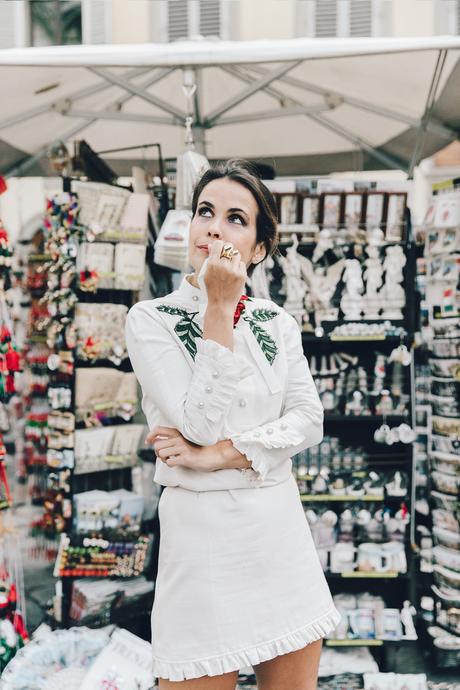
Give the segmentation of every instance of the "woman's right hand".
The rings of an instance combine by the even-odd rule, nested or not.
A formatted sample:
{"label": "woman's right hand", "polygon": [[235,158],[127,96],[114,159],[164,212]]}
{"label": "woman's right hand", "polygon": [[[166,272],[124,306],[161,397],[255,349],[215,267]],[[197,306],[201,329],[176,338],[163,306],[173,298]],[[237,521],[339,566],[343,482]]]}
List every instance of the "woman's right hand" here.
{"label": "woman's right hand", "polygon": [[209,247],[209,256],[206,271],[204,277],[204,281],[208,296],[208,304],[219,309],[229,309],[233,313],[240,298],[244,291],[247,276],[246,267],[239,253],[235,254],[231,260],[221,256],[222,249],[225,243],[221,240],[215,240]]}

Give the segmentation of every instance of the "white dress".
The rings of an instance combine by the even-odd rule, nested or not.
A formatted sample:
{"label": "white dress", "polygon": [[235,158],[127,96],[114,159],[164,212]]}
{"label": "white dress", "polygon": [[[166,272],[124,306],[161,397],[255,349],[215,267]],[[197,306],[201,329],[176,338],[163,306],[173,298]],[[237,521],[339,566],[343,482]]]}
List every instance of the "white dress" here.
{"label": "white dress", "polygon": [[142,404],[150,429],[159,424],[177,428],[187,439],[204,447],[226,438],[252,462],[250,470],[229,469],[207,472],[168,466],[158,460],[154,480],[166,487],[160,499],[159,511],[161,532],[158,576],[152,618],[152,639],[155,676],[175,681],[217,675],[247,667],[299,649],[333,631],[339,620],[315,549],[292,472],[291,456],[303,449],[320,443],[322,436],[323,410],[303,352],[300,331],[294,319],[272,301],[250,299],[234,331],[234,351],[201,337],[206,297],[185,279],[178,290],[165,297],[136,304],[127,315],[126,336],[130,359],[143,391]]}

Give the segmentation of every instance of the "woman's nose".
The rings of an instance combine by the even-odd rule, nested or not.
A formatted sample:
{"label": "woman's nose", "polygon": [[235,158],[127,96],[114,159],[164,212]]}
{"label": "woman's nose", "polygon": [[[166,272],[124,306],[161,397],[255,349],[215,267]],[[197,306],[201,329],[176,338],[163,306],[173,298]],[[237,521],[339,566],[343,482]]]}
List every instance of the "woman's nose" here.
{"label": "woman's nose", "polygon": [[219,227],[215,222],[213,226],[208,229],[208,236],[216,239],[220,239],[222,235],[221,231]]}

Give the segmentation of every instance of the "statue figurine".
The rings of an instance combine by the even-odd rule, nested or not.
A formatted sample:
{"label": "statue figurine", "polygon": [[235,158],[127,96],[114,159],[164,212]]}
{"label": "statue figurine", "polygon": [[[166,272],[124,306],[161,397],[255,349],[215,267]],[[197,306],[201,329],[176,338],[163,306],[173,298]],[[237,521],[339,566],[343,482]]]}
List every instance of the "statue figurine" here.
{"label": "statue figurine", "polygon": [[345,320],[361,320],[361,314],[363,309],[364,301],[362,295],[364,288],[360,262],[356,259],[346,259],[344,275],[345,288],[340,305],[343,312]]}
{"label": "statue figurine", "polygon": [[307,291],[307,287],[302,275],[301,257],[297,251],[299,243],[296,234],[292,233],[292,245],[289,246],[286,252],[286,257],[279,255],[278,260],[282,268],[284,276],[282,289],[286,297],[284,307],[290,314],[294,316],[300,325],[302,325],[304,312],[303,300]]}

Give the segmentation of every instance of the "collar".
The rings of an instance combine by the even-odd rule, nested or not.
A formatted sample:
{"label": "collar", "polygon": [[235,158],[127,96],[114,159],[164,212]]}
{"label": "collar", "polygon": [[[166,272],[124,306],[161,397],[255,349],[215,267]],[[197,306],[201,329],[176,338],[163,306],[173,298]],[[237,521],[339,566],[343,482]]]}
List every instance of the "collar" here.
{"label": "collar", "polygon": [[195,304],[203,305],[207,304],[207,295],[199,288],[193,286],[187,279],[188,276],[184,276],[180,285],[177,291],[178,295],[185,300],[189,301]]}

